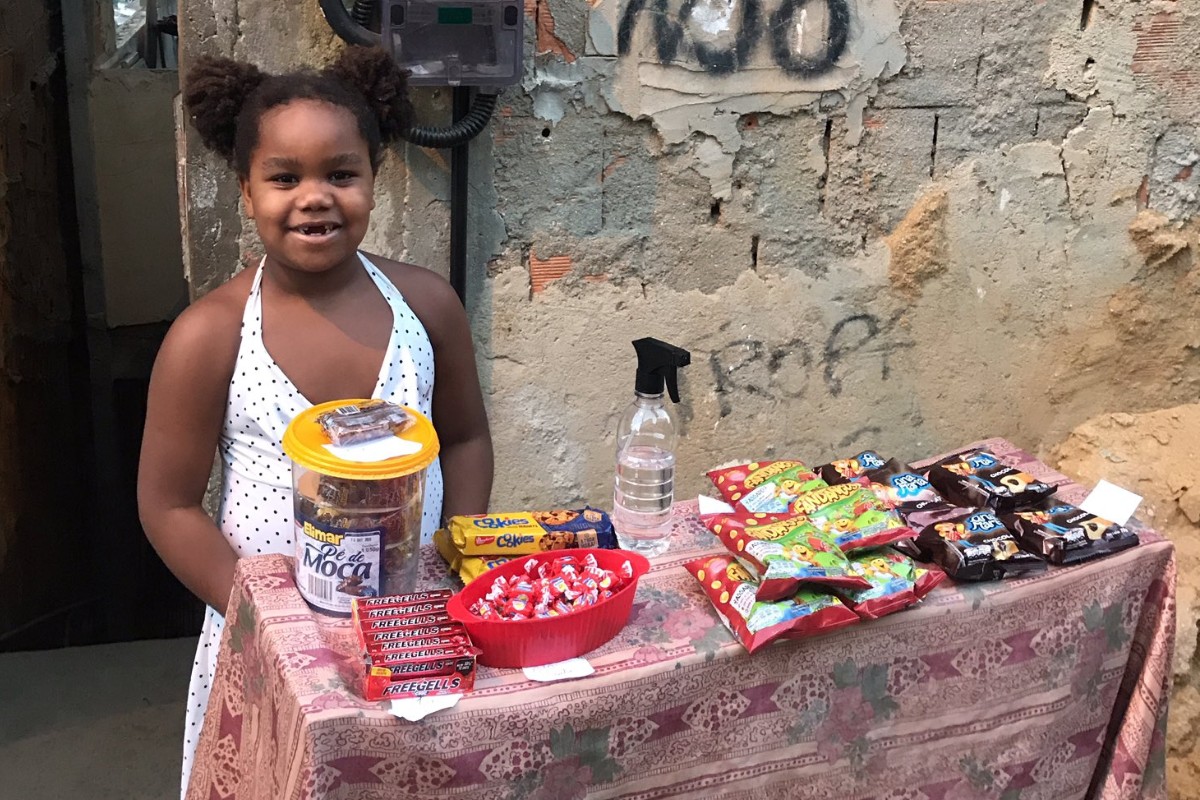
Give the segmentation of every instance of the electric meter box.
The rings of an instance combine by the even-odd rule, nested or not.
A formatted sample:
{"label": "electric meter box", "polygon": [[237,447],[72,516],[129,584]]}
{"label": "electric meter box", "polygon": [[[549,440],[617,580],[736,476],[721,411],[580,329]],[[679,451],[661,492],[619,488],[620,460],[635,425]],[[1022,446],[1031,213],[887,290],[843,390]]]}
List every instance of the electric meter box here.
{"label": "electric meter box", "polygon": [[464,3],[445,0],[384,0],[382,7],[382,38],[384,46],[402,67],[410,71],[409,84],[417,86],[505,86],[517,83],[522,76],[523,6],[514,0],[468,0]]}

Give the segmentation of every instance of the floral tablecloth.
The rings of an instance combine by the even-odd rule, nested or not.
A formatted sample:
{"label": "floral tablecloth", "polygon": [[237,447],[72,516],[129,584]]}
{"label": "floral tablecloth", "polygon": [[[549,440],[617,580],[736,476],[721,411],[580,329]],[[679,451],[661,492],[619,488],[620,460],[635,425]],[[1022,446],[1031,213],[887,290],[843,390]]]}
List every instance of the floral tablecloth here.
{"label": "floral tablecloth", "polygon": [[[378,800],[571,800],[579,798],[828,798],[905,800],[1123,798],[1164,798],[1164,739],[1174,626],[1175,559],[1171,543],[1144,529],[1142,546],[1112,557],[1022,580],[980,585],[944,584],[912,610],[813,639],[779,643],[749,657],[724,629],[682,563],[694,555],[720,550],[686,503],[676,508],[673,546],[641,581],[631,622],[616,639],[588,656],[597,673],[587,678],[550,684],[530,683],[520,671],[481,669],[475,689],[455,707],[410,724],[357,697],[356,657],[348,624],[311,614],[295,590],[290,560],[276,555],[246,559],[239,564],[211,700],[187,798]],[[989,440],[996,453],[1061,486],[1060,495],[1079,502],[1084,490],[1002,440]],[[442,581],[444,569],[432,551],[423,567],[426,582]]]}

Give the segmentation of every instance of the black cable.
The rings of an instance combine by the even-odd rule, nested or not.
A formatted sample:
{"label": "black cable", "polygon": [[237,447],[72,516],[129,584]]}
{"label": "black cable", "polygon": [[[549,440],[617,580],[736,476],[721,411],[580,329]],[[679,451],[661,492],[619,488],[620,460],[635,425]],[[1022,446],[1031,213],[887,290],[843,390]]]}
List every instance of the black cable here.
{"label": "black cable", "polygon": [[373,21],[376,3],[376,0],[355,0],[351,13],[351,16],[355,22],[364,27],[369,27]]}
{"label": "black cable", "polygon": [[[465,307],[466,301],[467,244],[469,178],[469,141],[473,134],[456,143],[451,150],[450,233],[450,282]],[[476,107],[471,100],[471,88],[459,86],[453,89],[453,110],[454,126],[447,130],[453,130],[463,124]],[[483,120],[484,125],[491,114],[490,109]],[[493,94],[490,101],[493,107],[496,99]]]}
{"label": "black cable", "polygon": [[382,41],[379,33],[369,30],[356,22],[344,4],[343,0],[319,0],[319,4],[326,19],[331,28],[336,34],[349,43],[367,46],[380,46]]}
{"label": "black cable", "polygon": [[469,109],[461,119],[457,119],[453,125],[447,128],[433,128],[415,125],[403,134],[405,139],[419,146],[438,148],[451,148],[470,140],[484,130],[494,111],[497,101],[497,95],[480,93],[476,95]]}

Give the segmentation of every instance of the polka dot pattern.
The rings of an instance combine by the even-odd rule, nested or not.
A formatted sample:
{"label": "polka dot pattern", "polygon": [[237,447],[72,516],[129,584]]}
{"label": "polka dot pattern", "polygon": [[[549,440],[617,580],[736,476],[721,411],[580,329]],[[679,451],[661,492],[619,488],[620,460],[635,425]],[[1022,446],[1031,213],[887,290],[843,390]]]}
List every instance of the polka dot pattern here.
{"label": "polka dot pattern", "polygon": [[[291,465],[280,444],[290,419],[311,406],[273,360],[262,343],[261,269],[260,265],[243,315],[242,338],[231,384],[220,445],[224,468],[224,484],[217,524],[241,557],[265,553],[292,554],[294,521],[291,497]],[[360,259],[392,309],[393,328],[373,396],[410,406],[432,418],[431,408],[434,377],[434,359],[428,334],[392,282],[360,253]],[[224,618],[214,608],[208,608],[196,655],[189,690],[183,760],[182,795],[185,791],[215,670]],[[422,526],[422,542],[430,541],[442,514],[443,482],[440,461],[435,461],[427,471]]]}

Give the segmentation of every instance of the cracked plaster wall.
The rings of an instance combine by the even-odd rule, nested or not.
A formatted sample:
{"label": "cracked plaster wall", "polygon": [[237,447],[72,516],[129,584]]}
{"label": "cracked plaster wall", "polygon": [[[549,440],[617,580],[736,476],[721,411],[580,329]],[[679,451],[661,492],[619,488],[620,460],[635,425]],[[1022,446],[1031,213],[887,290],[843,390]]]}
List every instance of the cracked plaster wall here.
{"label": "cracked plaster wall", "polygon": [[[472,146],[471,310],[497,451],[496,508],[559,506],[608,500],[614,429],[633,384],[632,338],[651,334],[688,347],[694,360],[681,378],[683,431],[677,485],[684,496],[702,490],[704,469],[728,458],[795,455],[818,461],[866,446],[909,459],[997,433],[1044,454],[1084,420],[1106,412],[1144,412],[1195,399],[1200,387],[1196,249],[1200,147],[1200,6],[1168,0],[1032,3],[1021,0],[850,0],[837,58],[828,58],[837,2],[798,4],[812,14],[783,20],[799,38],[776,48],[777,4],[698,2],[681,22],[677,0],[567,0],[527,0],[526,70],[522,86],[505,94],[491,129]],[[271,69],[328,60],[338,47],[311,3],[280,27],[268,0],[196,0],[183,13],[183,58],[209,52],[251,59]],[[447,154],[408,147],[386,164],[367,248],[447,271]],[[188,268],[194,292],[202,292],[256,255],[230,175],[185,139]],[[445,118],[447,97],[424,91],[416,98],[426,120]]]}

